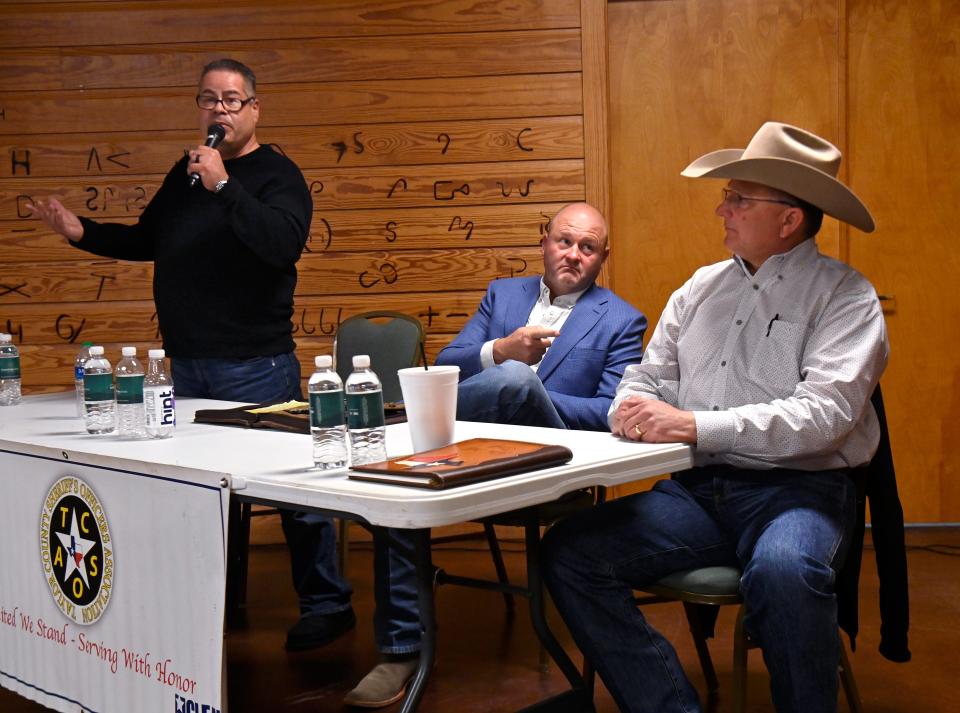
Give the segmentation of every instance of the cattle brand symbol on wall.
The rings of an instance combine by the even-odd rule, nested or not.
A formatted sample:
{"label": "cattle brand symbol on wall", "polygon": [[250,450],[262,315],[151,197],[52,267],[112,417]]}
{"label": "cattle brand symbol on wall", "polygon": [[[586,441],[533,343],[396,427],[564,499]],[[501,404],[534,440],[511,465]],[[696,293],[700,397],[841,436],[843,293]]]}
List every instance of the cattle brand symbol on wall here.
{"label": "cattle brand symbol on wall", "polygon": [[77,624],[84,625],[94,624],[103,614],[112,595],[114,566],[110,533],[105,511],[95,493],[89,485],[77,477],[67,476],[54,483],[45,497],[40,522],[41,559],[44,577],[53,598],[62,612]]}

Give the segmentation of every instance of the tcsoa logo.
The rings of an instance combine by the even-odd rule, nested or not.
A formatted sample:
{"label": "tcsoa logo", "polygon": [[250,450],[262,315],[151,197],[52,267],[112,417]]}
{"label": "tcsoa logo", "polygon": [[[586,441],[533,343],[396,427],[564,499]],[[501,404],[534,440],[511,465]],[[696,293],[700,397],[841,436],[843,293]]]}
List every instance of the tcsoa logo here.
{"label": "tcsoa logo", "polygon": [[75,496],[67,496],[59,502],[51,522],[48,546],[52,556],[54,574],[60,587],[74,603],[82,607],[90,604],[99,592],[103,574],[103,547],[92,511],[84,501]]}
{"label": "tcsoa logo", "polygon": [[92,624],[100,618],[110,598],[113,579],[112,543],[105,514],[95,493],[84,481],[74,477],[65,477],[56,482],[48,492],[41,518],[41,555],[45,578],[51,593],[61,611],[78,624]]}

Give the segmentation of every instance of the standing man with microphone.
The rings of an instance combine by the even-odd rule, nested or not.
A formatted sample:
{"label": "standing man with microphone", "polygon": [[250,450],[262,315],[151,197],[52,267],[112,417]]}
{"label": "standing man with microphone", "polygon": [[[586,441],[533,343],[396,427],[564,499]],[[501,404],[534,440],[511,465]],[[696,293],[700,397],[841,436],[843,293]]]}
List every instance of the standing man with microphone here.
{"label": "standing man with microphone", "polygon": [[[313,204],[301,170],[284,155],[257,141],[255,129],[261,114],[254,72],[236,60],[220,58],[202,69],[196,98],[200,129],[208,138],[174,165],[135,225],[100,223],[75,215],[54,198],[35,201],[31,209],[49,226],[82,250],[110,258],[154,262],[154,299],[164,346],[171,359],[176,395],[246,402],[299,399],[302,395],[291,320],[297,275],[296,264],[307,241]],[[302,650],[327,644],[353,627],[356,620],[350,602],[351,588],[335,567],[335,531],[329,518],[314,514],[282,511],[283,526],[291,554],[294,584],[300,599],[301,618],[286,636],[288,650]]]}

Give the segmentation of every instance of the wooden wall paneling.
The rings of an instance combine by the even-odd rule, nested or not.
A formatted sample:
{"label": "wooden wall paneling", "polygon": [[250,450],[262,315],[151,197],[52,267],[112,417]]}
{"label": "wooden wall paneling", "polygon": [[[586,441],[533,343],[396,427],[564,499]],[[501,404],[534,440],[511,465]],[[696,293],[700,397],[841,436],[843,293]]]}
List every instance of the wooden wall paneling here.
{"label": "wooden wall paneling", "polygon": [[[147,299],[135,301],[83,301],[7,304],[0,308],[0,328],[23,336],[23,343],[58,343],[81,344],[91,333],[106,341],[119,342],[126,340],[145,343],[159,340],[153,300]],[[483,296],[484,290],[458,290],[403,293],[391,299],[390,309],[418,318],[427,333],[459,332]],[[293,320],[295,336],[332,336],[342,321],[356,314],[382,308],[382,300],[377,294],[319,295],[299,296]]]}
{"label": "wooden wall paneling", "polygon": [[[453,165],[326,169],[304,169],[304,175],[312,194],[315,210],[346,208],[409,207],[426,206],[499,204],[568,201],[583,195],[583,163],[581,159],[533,161]],[[33,197],[56,193],[69,209],[95,219],[134,218],[140,214],[162,183],[163,175],[156,174],[142,177],[128,176],[97,177],[67,184],[60,178],[20,178],[0,179],[0,221],[31,217],[27,205]]]}
{"label": "wooden wall paneling", "polygon": [[[539,273],[540,247],[533,247],[432,250],[406,250],[373,252],[306,254],[298,264],[298,295],[332,295],[484,289],[492,279]],[[94,259],[68,262],[8,263],[0,264],[0,295],[4,314],[16,313],[13,305],[49,302],[85,302],[152,299],[152,263]]]}
{"label": "wooden wall paneling", "polygon": [[538,241],[545,231],[546,223],[565,203],[538,203],[495,205],[384,209],[374,209],[361,211],[320,209],[315,213],[309,246],[310,251],[416,248],[464,248],[530,245]]}
{"label": "wooden wall paneling", "polygon": [[[259,130],[264,142],[275,145],[304,169],[407,164],[529,160],[532,152],[540,159],[578,158],[583,156],[583,117],[569,116],[377,124],[353,124],[318,126],[265,127]],[[179,157],[197,143],[197,128],[186,130],[141,132],[137,131],[18,135],[0,136],[0,177],[52,177],[106,175],[165,174]]]}
{"label": "wooden wall paneling", "polygon": [[[561,202],[518,204],[358,210],[319,210],[315,212],[306,251],[311,254],[329,251],[360,251],[377,249],[529,246],[540,238],[550,217],[565,204]],[[89,256],[66,244],[66,239],[48,230],[45,225],[27,216],[20,220],[0,220],[0,243],[13,262],[69,261]],[[137,217],[116,216],[110,219],[115,222],[134,223]],[[20,201],[20,207],[25,209],[26,199]]]}
{"label": "wooden wall paneling", "polygon": [[[767,119],[786,121],[838,139],[837,6],[816,0],[786,4],[772,0],[669,0],[665,2],[611,3],[609,11],[612,233],[629,237],[616,243],[613,278],[619,294],[639,307],[655,323],[666,300],[699,266],[726,258],[719,220],[713,212],[719,201],[721,181],[685,179],[679,175],[684,166],[702,153],[719,148],[744,146],[757,128]],[[836,252],[837,223],[828,217],[818,241],[830,253]]]}
{"label": "wooden wall paneling", "polygon": [[[610,216],[609,171],[609,137],[607,119],[609,98],[608,85],[607,19],[607,0],[581,0],[581,17],[583,32],[583,93],[585,172],[585,198],[606,217]],[[610,286],[609,262],[605,262],[598,277],[598,283]],[[608,244],[612,245],[613,237],[608,235]]]}
{"label": "wooden wall paneling", "polygon": [[68,387],[76,343],[90,338],[116,351],[123,342],[152,347],[159,340],[151,297],[152,265],[103,260],[75,250],[33,218],[25,207],[30,198],[55,193],[83,216],[129,223],[135,220],[174,161],[198,141],[197,111],[191,98],[199,69],[208,59],[229,54],[249,63],[258,74],[262,111],[257,137],[277,146],[301,166],[316,202],[311,237],[301,264],[294,319],[299,359],[309,368],[317,349],[329,349],[331,331],[344,316],[384,306],[417,315],[426,326],[430,359],[464,325],[492,278],[540,272],[539,241],[547,219],[566,202],[605,195],[603,159],[586,141],[604,143],[604,100],[592,85],[605,72],[605,4],[596,0],[524,0],[518,4],[452,0],[423,4],[400,0],[263,3],[241,0],[224,9],[170,1],[77,2],[0,2],[0,242],[7,258],[0,267],[0,319],[21,337],[27,390]]}
{"label": "wooden wall paneling", "polygon": [[298,38],[409,35],[431,33],[495,31],[579,27],[578,0],[529,0],[491,3],[486,0],[438,0],[426,3],[403,0],[325,0],[321,2],[304,2],[300,0],[235,0],[228,5],[207,5],[177,0],[136,0],[113,2],[108,1],[90,2],[0,3],[0,47],[45,47],[131,44],[259,41]]}
{"label": "wooden wall paneling", "polygon": [[854,189],[874,214],[878,229],[871,235],[850,230],[850,263],[868,276],[880,293],[893,298],[886,317],[891,343],[890,363],[882,381],[901,498],[907,521],[952,522],[960,521],[960,454],[952,447],[960,441],[960,364],[956,356],[960,350],[960,305],[956,287],[960,264],[956,247],[954,214],[960,185],[954,168],[960,164],[960,145],[955,138],[960,127],[960,7],[956,3],[907,0],[896,4],[849,0],[849,178]]}
{"label": "wooden wall paneling", "polygon": [[466,289],[470,290],[485,289],[490,281],[503,277],[538,274],[541,257],[539,247],[520,248],[427,250],[406,250],[375,252],[310,254],[303,257],[298,265],[298,295],[380,294],[387,295],[411,291],[418,292]]}
{"label": "wooden wall paneling", "polygon": [[233,56],[273,82],[296,83],[393,78],[484,76],[536,72],[568,72],[581,70],[580,31],[576,27],[556,29],[434,34],[426,44],[422,35],[382,37],[356,37],[255,40],[241,44],[202,42],[188,44],[110,45],[97,46],[0,49],[0,85],[35,90],[63,90],[128,87],[196,86],[200,68],[212,59]]}
{"label": "wooden wall paneling", "polygon": [[[562,116],[581,113],[580,73],[524,74],[487,77],[437,78],[332,82],[314,85],[258,85],[262,127],[316,125],[382,121],[385,115],[398,122],[428,121],[437,119],[468,120],[536,116]],[[107,132],[188,129],[197,125],[197,112],[192,92],[183,87],[96,89],[80,91],[0,91],[0,136],[72,132],[80,125],[89,131]]]}

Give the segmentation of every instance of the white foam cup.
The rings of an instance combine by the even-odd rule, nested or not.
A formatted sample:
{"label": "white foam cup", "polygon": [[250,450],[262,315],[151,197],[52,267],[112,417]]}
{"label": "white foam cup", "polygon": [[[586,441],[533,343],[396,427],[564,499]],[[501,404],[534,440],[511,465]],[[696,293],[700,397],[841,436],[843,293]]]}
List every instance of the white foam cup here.
{"label": "white foam cup", "polygon": [[459,366],[432,366],[427,369],[416,367],[400,369],[398,375],[413,447],[416,452],[430,450],[448,445],[454,441]]}

